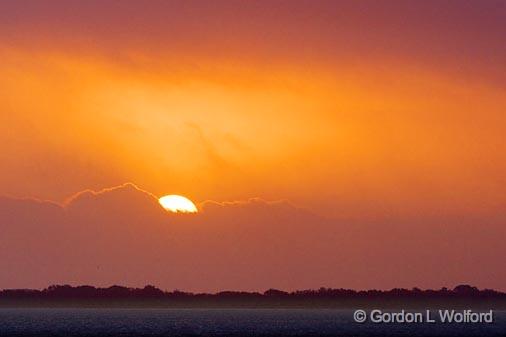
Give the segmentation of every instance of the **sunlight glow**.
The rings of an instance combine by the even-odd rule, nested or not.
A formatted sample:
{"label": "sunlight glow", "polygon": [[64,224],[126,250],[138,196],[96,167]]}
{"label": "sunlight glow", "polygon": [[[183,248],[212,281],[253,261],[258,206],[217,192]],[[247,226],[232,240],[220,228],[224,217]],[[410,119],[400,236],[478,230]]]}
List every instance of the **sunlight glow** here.
{"label": "sunlight glow", "polygon": [[162,207],[168,211],[176,213],[195,213],[199,211],[192,201],[185,197],[177,195],[167,195],[160,198],[159,202],[162,206]]}

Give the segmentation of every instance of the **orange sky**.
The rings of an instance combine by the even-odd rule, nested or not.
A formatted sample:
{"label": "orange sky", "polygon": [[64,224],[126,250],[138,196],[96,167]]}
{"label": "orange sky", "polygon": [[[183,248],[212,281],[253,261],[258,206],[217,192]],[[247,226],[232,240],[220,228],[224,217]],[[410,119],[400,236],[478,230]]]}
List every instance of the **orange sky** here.
{"label": "orange sky", "polygon": [[[378,198],[389,207],[416,208],[423,207],[488,208],[506,200],[499,183],[504,182],[505,157],[503,138],[506,102],[503,82],[489,78],[488,69],[468,71],[422,61],[417,57],[386,50],[373,57],[335,41],[324,33],[318,40],[319,28],[310,26],[296,34],[309,35],[298,60],[296,50],[281,51],[273,47],[265,27],[252,37],[263,38],[261,46],[246,50],[248,41],[241,41],[228,48],[216,46],[217,51],[190,44],[202,27],[192,28],[187,47],[172,48],[170,36],[159,36],[157,41],[140,41],[134,46],[121,35],[105,47],[101,36],[92,31],[53,35],[43,29],[27,33],[31,20],[25,26],[15,27],[12,34],[2,34],[1,43],[1,143],[2,151],[1,184],[5,193],[21,196],[27,195],[60,200],[72,193],[90,187],[97,188],[132,181],[158,194],[177,192],[187,194],[196,199],[233,200],[256,196],[291,199],[315,209],[322,203],[330,210],[335,208],[332,199],[343,203],[376,203]],[[494,75],[504,72],[504,63],[496,63]],[[324,47],[343,53],[330,58]],[[351,35],[360,33],[364,28],[352,27]],[[250,26],[242,27],[251,36]]]}
{"label": "orange sky", "polygon": [[353,219],[399,219],[416,222],[433,215],[505,217],[506,146],[506,89],[505,2],[497,1],[413,2],[409,1],[365,2],[304,1],[242,2],[220,1],[211,6],[202,1],[99,2],[89,1],[83,4],[56,1],[43,5],[36,1],[0,3],[0,195],[33,197],[61,202],[76,192],[132,182],[155,195],[182,194],[198,202],[206,200],[233,201],[259,197],[269,200],[285,199],[326,217]]}

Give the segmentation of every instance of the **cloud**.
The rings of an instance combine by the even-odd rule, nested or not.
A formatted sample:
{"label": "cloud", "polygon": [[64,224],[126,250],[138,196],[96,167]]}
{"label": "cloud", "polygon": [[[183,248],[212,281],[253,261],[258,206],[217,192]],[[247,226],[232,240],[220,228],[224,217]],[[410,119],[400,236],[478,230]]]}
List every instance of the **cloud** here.
{"label": "cloud", "polygon": [[229,170],[233,168],[238,169],[226,160],[218,151],[213,143],[208,140],[201,128],[198,124],[187,122],[186,125],[195,132],[199,143],[203,150],[210,163],[214,166],[220,169],[225,170]]}
{"label": "cloud", "polygon": [[56,283],[141,286],[150,283],[169,289],[177,288],[198,291],[214,291],[226,289],[266,289],[272,287],[288,289],[325,286],[361,288],[420,287],[450,286],[462,282],[469,282],[479,286],[501,288],[506,278],[500,257],[506,253],[502,240],[506,231],[498,219],[480,219],[480,227],[471,225],[479,219],[432,218],[426,223],[406,223],[398,220],[354,223],[322,217],[285,201],[271,202],[256,198],[244,201],[222,202],[207,201],[200,204],[201,213],[190,215],[171,214],[162,209],[154,195],[130,183],[99,191],[84,191],[73,196],[63,205],[31,199],[0,198],[0,288],[41,287]]}

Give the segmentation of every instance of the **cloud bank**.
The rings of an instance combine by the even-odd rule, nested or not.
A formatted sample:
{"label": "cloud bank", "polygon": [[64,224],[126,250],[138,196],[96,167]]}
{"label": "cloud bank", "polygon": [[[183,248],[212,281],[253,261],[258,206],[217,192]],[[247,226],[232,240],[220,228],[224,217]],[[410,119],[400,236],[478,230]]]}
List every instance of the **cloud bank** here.
{"label": "cloud bank", "polygon": [[286,201],[270,202],[259,199],[220,203],[210,201],[202,203],[198,214],[186,215],[168,213],[159,204],[155,196],[130,183],[98,192],[84,191],[70,198],[64,205],[31,199],[0,198],[0,288],[44,287],[56,283],[141,286],[151,283],[163,288],[197,291],[216,291],[225,289],[260,290],[273,287],[286,289],[309,288],[324,286],[357,288],[430,287],[452,286],[459,283],[468,282],[479,286],[504,290],[506,275],[501,257],[506,256],[506,249],[501,241],[506,231],[500,219],[446,218],[442,216],[418,217],[418,222],[400,219],[360,222],[326,218],[297,207]]}

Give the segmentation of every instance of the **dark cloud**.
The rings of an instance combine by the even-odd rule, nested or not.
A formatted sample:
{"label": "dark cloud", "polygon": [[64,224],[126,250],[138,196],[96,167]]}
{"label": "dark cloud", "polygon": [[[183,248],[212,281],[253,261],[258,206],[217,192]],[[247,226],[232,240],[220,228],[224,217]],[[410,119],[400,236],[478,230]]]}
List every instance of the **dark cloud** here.
{"label": "dark cloud", "polygon": [[0,198],[0,288],[43,287],[55,283],[140,286],[149,283],[170,289],[207,290],[284,288],[288,289],[325,286],[362,288],[419,287],[451,286],[457,283],[468,282],[483,287],[502,288],[506,277],[500,258],[506,253],[502,240],[506,231],[499,220],[465,219],[434,217],[426,222],[376,221],[348,223],[322,217],[284,201],[268,202],[258,198],[245,201],[220,203],[210,201],[202,203],[198,214],[183,215],[168,213],[160,207],[155,196],[130,184],[97,192],[87,191],[75,195],[63,206],[52,203],[28,199]]}

